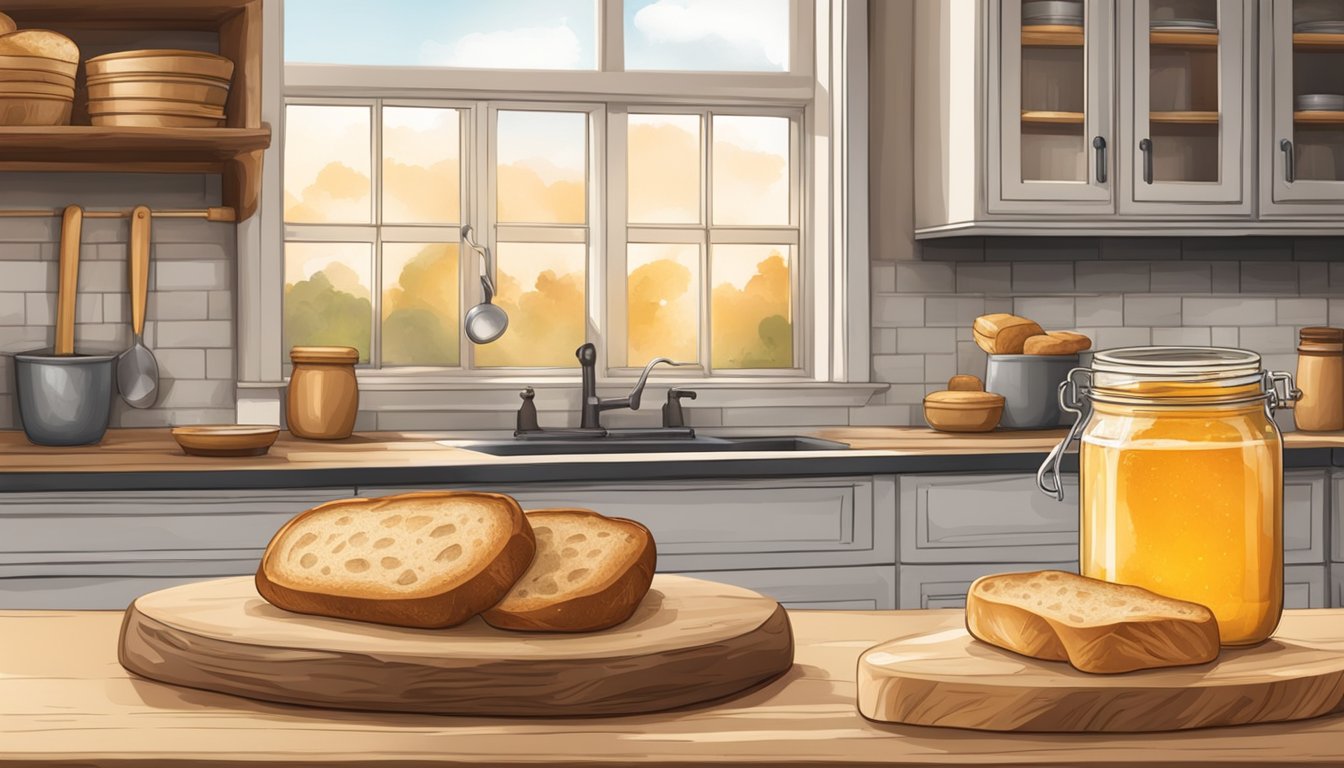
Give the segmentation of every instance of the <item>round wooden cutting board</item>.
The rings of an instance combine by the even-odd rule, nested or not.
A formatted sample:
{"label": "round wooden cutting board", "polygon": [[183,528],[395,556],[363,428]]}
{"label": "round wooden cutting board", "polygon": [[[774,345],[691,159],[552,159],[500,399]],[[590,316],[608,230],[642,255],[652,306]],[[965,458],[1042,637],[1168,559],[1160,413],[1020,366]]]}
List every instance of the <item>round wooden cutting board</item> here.
{"label": "round wooden cutting board", "polygon": [[1202,665],[1108,675],[1083,673],[1064,663],[1037,660],[1012,653],[975,640],[963,627],[935,633],[899,638],[869,649],[858,660],[859,710],[868,719],[887,722],[996,731],[1053,732],[1149,732],[1306,719],[1344,710],[1344,653],[1273,638],[1261,645],[1243,649],[1224,648],[1216,661]]}
{"label": "round wooden cutting board", "polygon": [[774,601],[742,588],[678,576],[657,575],[647,596],[630,620],[610,630],[584,634],[526,633],[493,629],[478,618],[447,630],[408,629],[289,613],[262,600],[249,576],[183,585],[140,597],[126,610],[118,658],[128,670],[158,681],[275,702],[335,708],[480,716],[585,716],[648,713],[711,700],[744,691],[788,671],[793,661],[793,637],[786,612]]}

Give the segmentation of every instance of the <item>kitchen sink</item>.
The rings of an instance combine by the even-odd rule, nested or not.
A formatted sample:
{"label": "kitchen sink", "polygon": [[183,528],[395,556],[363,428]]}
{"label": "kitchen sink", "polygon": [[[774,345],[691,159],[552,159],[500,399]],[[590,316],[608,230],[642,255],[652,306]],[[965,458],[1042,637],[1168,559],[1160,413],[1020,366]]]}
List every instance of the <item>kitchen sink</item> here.
{"label": "kitchen sink", "polygon": [[464,442],[443,440],[443,444],[496,456],[667,453],[734,451],[795,452],[799,451],[844,450],[850,448],[846,443],[805,436],[728,437],[697,436],[686,438],[634,438],[612,437],[565,439],[520,439]]}

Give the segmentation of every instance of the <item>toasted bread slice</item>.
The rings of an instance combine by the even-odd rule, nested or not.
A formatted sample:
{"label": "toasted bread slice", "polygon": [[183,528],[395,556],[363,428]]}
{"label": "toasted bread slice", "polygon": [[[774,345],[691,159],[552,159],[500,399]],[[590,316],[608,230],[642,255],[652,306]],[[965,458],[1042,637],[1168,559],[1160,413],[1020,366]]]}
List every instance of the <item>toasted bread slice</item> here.
{"label": "toasted bread slice", "polygon": [[34,56],[62,61],[69,63],[78,63],[80,55],[77,45],[69,38],[59,33],[50,30],[36,29],[26,29],[0,35],[0,55],[15,55]]}
{"label": "toasted bread slice", "polygon": [[1031,657],[1068,662],[1083,672],[1117,673],[1143,669],[1206,663],[1219,656],[1218,626],[1212,612],[1202,605],[1168,598],[1138,587],[1116,584],[1058,571],[989,575],[976,580],[967,592],[966,628],[976,638],[1005,649]]}
{"label": "toasted bread slice", "polygon": [[17,26],[11,17],[3,13],[0,13],[0,35],[5,35],[13,32],[17,30]]}
{"label": "toasted bread slice", "polygon": [[505,495],[469,492],[441,492],[339,500],[310,509],[284,524],[268,545],[256,575],[257,592],[277,607],[296,612],[408,627],[437,628],[457,625],[500,601],[530,565],[536,548],[532,531],[517,501]]}
{"label": "toasted bread slice", "polygon": [[1060,331],[1052,331],[1042,335],[1033,336],[1025,340],[1023,347],[1023,353],[1029,355],[1062,356],[1075,355],[1091,347],[1091,339],[1085,335],[1072,332]]}
{"label": "toasted bread slice", "polygon": [[492,625],[503,629],[566,632],[594,631],[612,627],[629,619],[648,591],[656,565],[656,545],[648,529],[632,520],[606,517],[585,509],[538,510],[526,514],[537,540],[537,554],[529,569],[501,602],[485,612],[482,617]]}
{"label": "toasted bread slice", "polygon": [[1045,334],[1042,328],[1030,319],[1005,313],[997,313],[979,317],[974,321],[973,336],[979,345],[991,354],[1022,354],[1025,340],[1033,336]]}

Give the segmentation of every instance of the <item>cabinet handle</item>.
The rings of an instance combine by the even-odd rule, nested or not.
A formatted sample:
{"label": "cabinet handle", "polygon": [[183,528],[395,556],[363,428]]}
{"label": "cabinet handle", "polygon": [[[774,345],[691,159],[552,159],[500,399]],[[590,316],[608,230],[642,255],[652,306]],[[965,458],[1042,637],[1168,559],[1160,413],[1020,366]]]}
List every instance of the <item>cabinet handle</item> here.
{"label": "cabinet handle", "polygon": [[1143,176],[1144,182],[1151,185],[1153,181],[1152,143],[1149,138],[1144,138],[1139,143],[1139,148],[1143,154]]}
{"label": "cabinet handle", "polygon": [[1284,154],[1284,175],[1286,183],[1293,183],[1295,180],[1295,165],[1294,150],[1292,142],[1286,138],[1280,141],[1279,147]]}
{"label": "cabinet handle", "polygon": [[1107,183],[1106,140],[1100,136],[1095,136],[1092,142],[1092,147],[1096,150],[1095,167],[1095,171],[1096,181],[1101,184]]}

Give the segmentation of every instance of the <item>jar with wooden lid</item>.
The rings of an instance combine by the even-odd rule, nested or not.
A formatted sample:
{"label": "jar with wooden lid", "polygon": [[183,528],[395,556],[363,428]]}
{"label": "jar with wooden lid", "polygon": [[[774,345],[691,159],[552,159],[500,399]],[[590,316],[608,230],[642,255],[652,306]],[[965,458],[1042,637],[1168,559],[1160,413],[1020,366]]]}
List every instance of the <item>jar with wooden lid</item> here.
{"label": "jar with wooden lid", "polygon": [[1067,437],[1052,451],[1037,475],[1041,489],[1061,501],[1060,463],[1071,441],[1079,439],[1080,531],[1080,571],[1085,576],[1142,587],[1159,594],[1204,605],[1214,612],[1222,645],[1250,645],[1267,639],[1279,622],[1283,598],[1283,445],[1272,411],[1298,397],[1289,374],[1263,371],[1259,355],[1245,350],[1198,347],[1143,347],[1107,350],[1094,355],[1091,368],[1076,368],[1059,388],[1060,406],[1079,418]]}
{"label": "jar with wooden lid", "polygon": [[297,437],[308,439],[333,440],[347,438],[352,434],[357,416],[359,397],[355,366],[359,359],[359,350],[349,347],[293,347],[290,354],[293,369],[288,389],[286,413],[289,431]]}
{"label": "jar with wooden lid", "polygon": [[1331,431],[1344,430],[1344,329],[1325,327],[1307,327],[1300,330],[1299,354],[1296,381],[1303,394],[1294,410],[1296,428],[1307,431]]}

